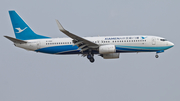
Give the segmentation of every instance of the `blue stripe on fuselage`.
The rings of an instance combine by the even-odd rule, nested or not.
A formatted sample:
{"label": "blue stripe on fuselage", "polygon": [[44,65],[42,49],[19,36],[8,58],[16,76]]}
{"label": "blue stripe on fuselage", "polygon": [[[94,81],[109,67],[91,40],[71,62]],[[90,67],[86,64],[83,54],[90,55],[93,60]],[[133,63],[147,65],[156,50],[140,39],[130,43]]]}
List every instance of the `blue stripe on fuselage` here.
{"label": "blue stripe on fuselage", "polygon": [[120,52],[121,51],[129,51],[133,52],[134,50],[134,52],[139,51],[141,51],[144,52],[142,51],[147,52],[152,52],[160,50],[165,50],[170,48],[173,46],[168,46],[154,47],[146,47],[132,46],[126,46],[116,45],[116,50]]}
{"label": "blue stripe on fuselage", "polygon": [[43,48],[36,50],[35,51],[44,53],[55,54],[67,52],[73,52],[71,51],[75,52],[76,50],[76,53],[80,51],[76,49],[78,49],[78,47],[77,46],[69,45],[64,45],[62,46],[54,46]]}
{"label": "blue stripe on fuselage", "polygon": [[[35,51],[44,53],[55,54],[81,54],[80,50],[76,50],[79,48],[75,45],[76,46],[70,45],[64,45],[60,46],[54,46],[43,48],[36,50]],[[161,50],[165,50],[171,48],[172,46],[155,47],[147,47],[131,46],[126,46],[116,45],[116,52],[155,52]],[[98,54],[97,50],[96,52],[95,50],[94,54]]]}

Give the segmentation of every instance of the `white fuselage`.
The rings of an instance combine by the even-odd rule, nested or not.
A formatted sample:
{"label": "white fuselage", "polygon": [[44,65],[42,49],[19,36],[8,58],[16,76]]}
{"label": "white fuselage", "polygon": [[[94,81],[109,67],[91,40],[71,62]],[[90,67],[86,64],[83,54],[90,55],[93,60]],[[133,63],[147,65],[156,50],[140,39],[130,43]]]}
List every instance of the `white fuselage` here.
{"label": "white fuselage", "polygon": [[[95,37],[85,37],[83,38],[91,41],[101,46],[102,45],[115,45],[116,47],[117,52],[154,52],[168,49],[174,46],[174,45],[172,42],[168,41],[161,37],[154,36],[149,36],[139,35],[135,36],[113,36]],[[67,54],[81,54],[79,51],[81,50],[73,43],[71,38],[48,38],[46,39],[42,39],[28,40],[27,39],[28,43],[22,44],[17,44],[15,43],[16,46],[28,50],[46,53],[55,54],[62,54],[60,53]]]}
{"label": "white fuselage", "polygon": [[17,13],[13,10],[8,12],[9,13],[16,38],[11,37],[7,36],[3,36],[5,37],[13,42],[14,42],[15,46],[28,50],[33,51],[50,54],[82,54],[82,56],[87,56],[87,60],[88,58],[92,64],[95,61],[94,56],[94,54],[99,54],[99,56],[101,56],[105,59],[112,59],[119,58],[120,54],[120,53],[135,52],[156,52],[156,56],[154,57],[158,58],[158,53],[161,53],[170,48],[174,46],[175,45],[171,42],[161,37],[153,36],[142,35],[128,36],[114,36],[94,37],[81,37],[70,32],[63,28],[63,27],[57,19],[56,22],[60,31],[69,37],[70,38],[53,38],[37,34],[29,27]]}

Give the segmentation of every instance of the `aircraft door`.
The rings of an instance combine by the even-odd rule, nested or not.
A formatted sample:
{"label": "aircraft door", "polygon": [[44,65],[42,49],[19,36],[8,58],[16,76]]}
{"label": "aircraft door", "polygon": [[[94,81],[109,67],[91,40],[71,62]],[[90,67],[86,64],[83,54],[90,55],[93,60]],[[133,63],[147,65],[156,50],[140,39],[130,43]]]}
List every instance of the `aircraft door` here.
{"label": "aircraft door", "polygon": [[152,45],[155,45],[156,43],[156,38],[154,36],[152,39]]}

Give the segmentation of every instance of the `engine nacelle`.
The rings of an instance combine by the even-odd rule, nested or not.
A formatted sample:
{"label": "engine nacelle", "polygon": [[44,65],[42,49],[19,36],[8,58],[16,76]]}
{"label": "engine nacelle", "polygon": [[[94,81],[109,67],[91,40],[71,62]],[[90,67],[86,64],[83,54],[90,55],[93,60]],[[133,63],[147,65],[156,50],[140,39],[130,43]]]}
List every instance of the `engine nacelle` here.
{"label": "engine nacelle", "polygon": [[119,53],[110,53],[108,54],[102,54],[101,56],[105,59],[114,59],[119,58]]}
{"label": "engine nacelle", "polygon": [[104,46],[100,46],[99,49],[99,53],[102,54],[115,53],[116,52],[116,48],[115,45],[102,45]]}

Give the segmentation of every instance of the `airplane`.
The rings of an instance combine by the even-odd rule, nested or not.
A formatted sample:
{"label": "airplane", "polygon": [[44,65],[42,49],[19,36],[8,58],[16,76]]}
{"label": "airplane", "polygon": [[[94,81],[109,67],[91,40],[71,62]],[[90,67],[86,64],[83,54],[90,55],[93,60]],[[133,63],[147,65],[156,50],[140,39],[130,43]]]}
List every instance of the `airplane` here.
{"label": "airplane", "polygon": [[101,36],[95,37],[81,37],[72,33],[71,33],[63,28],[63,27],[58,20],[56,20],[59,30],[70,38],[53,38],[36,34],[22,19],[14,10],[10,10],[9,13],[12,24],[12,25],[16,38],[11,37],[7,36],[3,36],[5,37],[14,43],[15,46],[21,48],[31,51],[39,52],[43,53],[59,55],[76,54],[84,56],[82,57],[87,57],[92,64],[95,60],[93,55],[98,55],[104,58],[105,59],[115,59],[119,58],[121,52],[122,53],[129,53],[150,52],[154,52],[156,53],[155,57],[158,58],[158,54],[163,52],[168,49],[172,48],[174,45],[173,43],[162,37],[145,35],[122,36],[105,36],[99,37]]}

